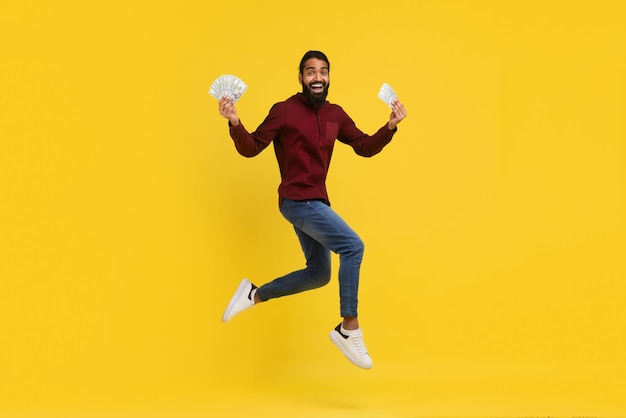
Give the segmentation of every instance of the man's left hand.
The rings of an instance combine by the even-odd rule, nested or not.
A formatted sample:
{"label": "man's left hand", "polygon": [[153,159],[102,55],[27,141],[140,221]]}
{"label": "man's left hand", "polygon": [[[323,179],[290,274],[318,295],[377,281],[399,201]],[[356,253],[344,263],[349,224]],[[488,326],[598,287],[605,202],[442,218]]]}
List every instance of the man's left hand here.
{"label": "man's left hand", "polygon": [[392,103],[392,112],[390,116],[390,119],[388,123],[388,129],[393,130],[396,128],[397,124],[405,118],[407,114],[403,104],[397,99]]}

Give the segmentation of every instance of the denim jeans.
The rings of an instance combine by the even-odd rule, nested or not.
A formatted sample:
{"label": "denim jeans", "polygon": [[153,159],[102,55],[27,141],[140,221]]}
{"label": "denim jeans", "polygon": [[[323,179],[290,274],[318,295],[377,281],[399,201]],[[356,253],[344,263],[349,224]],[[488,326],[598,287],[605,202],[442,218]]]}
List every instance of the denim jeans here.
{"label": "denim jeans", "polygon": [[360,268],[364,250],[364,244],[358,235],[348,226],[346,222],[325,203],[317,200],[297,201],[284,199],[280,209],[281,213],[294,227],[306,259],[306,268],[288,274],[278,278],[260,287],[257,292],[260,299],[264,301],[313,289],[326,285],[330,281],[331,271],[331,251],[339,254],[340,260],[339,273],[340,313],[342,317],[349,316],[357,317],[358,292]]}

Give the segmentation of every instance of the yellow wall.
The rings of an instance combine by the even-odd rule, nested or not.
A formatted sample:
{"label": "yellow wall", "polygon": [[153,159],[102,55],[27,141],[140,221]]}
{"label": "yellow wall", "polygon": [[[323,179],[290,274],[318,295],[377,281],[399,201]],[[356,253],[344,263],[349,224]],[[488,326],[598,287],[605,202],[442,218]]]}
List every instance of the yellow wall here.
{"label": "yellow wall", "polygon": [[[224,417],[252,413],[267,417],[582,416],[626,416],[626,309],[624,305],[626,269],[626,102],[626,8],[621,1],[323,1],[159,2],[114,0],[110,2],[5,2],[0,8],[0,246],[0,417]],[[271,105],[297,91],[297,64],[306,49],[323,49],[332,61],[330,100],[342,105],[362,129],[373,133],[388,118],[388,109],[376,96],[383,81],[393,85],[410,113],[392,143],[377,157],[364,160],[338,144],[328,184],[334,206],[366,240],[359,313],[375,368],[366,372],[350,365],[330,343],[327,334],[339,320],[336,276],[326,288],[269,303],[222,325],[221,313],[242,276],[260,284],[301,266],[302,256],[293,231],[276,210],[278,173],[271,148],[253,160],[237,155],[208,88],[215,77],[228,72],[240,76],[250,87],[237,106],[242,120],[251,130],[261,122]]]}

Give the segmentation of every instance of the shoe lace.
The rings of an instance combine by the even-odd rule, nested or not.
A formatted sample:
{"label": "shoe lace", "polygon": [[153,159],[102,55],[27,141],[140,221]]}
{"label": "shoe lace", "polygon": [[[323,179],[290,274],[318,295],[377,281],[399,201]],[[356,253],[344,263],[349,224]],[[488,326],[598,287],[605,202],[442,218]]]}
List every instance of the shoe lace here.
{"label": "shoe lace", "polygon": [[352,335],[351,338],[353,342],[354,346],[359,354],[362,355],[367,355],[368,353],[366,346],[361,335]]}

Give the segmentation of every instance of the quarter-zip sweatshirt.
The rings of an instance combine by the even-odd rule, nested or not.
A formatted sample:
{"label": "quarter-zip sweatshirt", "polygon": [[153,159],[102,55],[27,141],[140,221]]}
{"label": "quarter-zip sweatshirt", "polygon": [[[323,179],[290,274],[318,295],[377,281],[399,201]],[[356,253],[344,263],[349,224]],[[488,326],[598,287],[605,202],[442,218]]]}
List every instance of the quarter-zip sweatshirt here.
{"label": "quarter-zip sweatshirt", "polygon": [[397,129],[390,130],[386,124],[371,136],[361,131],[341,107],[327,101],[315,109],[307,100],[303,93],[297,93],[286,100],[273,105],[265,119],[254,132],[249,133],[241,122],[236,126],[230,125],[230,135],[238,152],[245,157],[252,157],[257,155],[273,142],[281,177],[281,182],[278,189],[279,207],[285,197],[292,200],[309,200],[318,199],[329,202],[326,186],[326,182],[335,140],[350,145],[359,156],[370,157],[380,152],[391,140]]}

